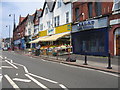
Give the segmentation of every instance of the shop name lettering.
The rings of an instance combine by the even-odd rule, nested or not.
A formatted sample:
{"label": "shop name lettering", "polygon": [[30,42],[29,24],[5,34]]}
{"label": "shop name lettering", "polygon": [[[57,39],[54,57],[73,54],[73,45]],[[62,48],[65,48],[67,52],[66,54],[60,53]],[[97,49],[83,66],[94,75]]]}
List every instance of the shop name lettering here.
{"label": "shop name lettering", "polygon": [[79,30],[83,30],[90,29],[94,28],[95,21],[87,21],[83,22],[79,22],[81,23],[77,24],[77,27]]}
{"label": "shop name lettering", "polygon": [[52,30],[48,30],[48,33],[50,33],[54,31],[54,29],[50,29]]}

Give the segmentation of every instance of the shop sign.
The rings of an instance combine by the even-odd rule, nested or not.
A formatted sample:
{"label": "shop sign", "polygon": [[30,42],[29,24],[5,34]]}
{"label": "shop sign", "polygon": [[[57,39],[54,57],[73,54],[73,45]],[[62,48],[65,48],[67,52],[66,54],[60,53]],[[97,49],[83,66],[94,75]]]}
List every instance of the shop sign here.
{"label": "shop sign", "polygon": [[120,24],[118,23],[120,23],[120,19],[113,19],[115,20],[110,20],[110,25]]}
{"label": "shop sign", "polygon": [[[81,22],[80,21],[77,25],[77,30],[79,31],[93,29],[98,28],[107,27],[108,23],[107,19],[108,21],[107,17],[103,17],[105,18],[95,19]],[[73,28],[73,30],[74,30],[74,29]]]}
{"label": "shop sign", "polygon": [[21,43],[21,39],[17,40],[16,41],[15,39],[14,44],[17,45]]}
{"label": "shop sign", "polygon": [[50,35],[55,34],[55,29],[53,27],[52,29],[48,29],[47,31],[47,35]]}
{"label": "shop sign", "polygon": [[63,25],[62,25],[55,28],[55,33],[57,34],[66,32],[71,31],[71,27],[72,29],[71,24],[71,23]]}
{"label": "shop sign", "polygon": [[81,22],[77,25],[79,30],[85,30],[94,28],[95,20],[90,20],[92,21],[87,21]]}

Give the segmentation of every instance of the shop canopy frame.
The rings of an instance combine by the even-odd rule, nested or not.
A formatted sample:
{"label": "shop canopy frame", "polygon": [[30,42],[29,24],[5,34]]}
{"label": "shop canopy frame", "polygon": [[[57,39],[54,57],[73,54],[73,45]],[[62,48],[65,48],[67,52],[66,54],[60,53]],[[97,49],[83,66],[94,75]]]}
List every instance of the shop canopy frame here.
{"label": "shop canopy frame", "polygon": [[46,38],[50,36],[46,36],[44,37],[39,37],[39,38],[29,42],[30,43],[38,43],[40,41],[44,41],[45,39]]}
{"label": "shop canopy frame", "polygon": [[67,33],[62,33],[53,35],[46,38],[44,41],[55,41],[65,36],[70,34],[70,32],[65,32]]}
{"label": "shop canopy frame", "polygon": [[70,35],[70,32],[64,32],[66,33],[61,33],[49,36],[43,37],[39,37],[38,39],[28,42],[31,43],[38,43],[40,41],[45,41],[43,42],[51,41],[55,41],[67,35]]}

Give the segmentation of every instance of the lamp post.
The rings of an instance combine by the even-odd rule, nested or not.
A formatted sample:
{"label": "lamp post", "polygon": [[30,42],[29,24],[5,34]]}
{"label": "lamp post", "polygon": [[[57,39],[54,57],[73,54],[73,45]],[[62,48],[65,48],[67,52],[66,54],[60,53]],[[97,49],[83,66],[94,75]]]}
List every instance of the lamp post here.
{"label": "lamp post", "polygon": [[11,46],[11,42],[10,33],[10,25],[5,26],[9,28],[9,48]]}
{"label": "lamp post", "polygon": [[[15,14],[9,14],[9,17],[13,16],[13,31],[14,31],[16,26],[15,23]],[[14,52],[14,40],[13,38],[12,45],[12,49]]]}

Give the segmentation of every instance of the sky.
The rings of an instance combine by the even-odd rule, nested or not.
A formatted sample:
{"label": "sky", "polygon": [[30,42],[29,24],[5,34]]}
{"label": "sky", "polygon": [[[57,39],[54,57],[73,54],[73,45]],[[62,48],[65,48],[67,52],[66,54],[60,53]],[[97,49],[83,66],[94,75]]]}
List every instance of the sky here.
{"label": "sky", "polygon": [[[9,28],[5,26],[9,26],[10,24],[10,32],[11,30],[10,34],[12,35],[10,35],[12,38],[13,32],[13,14],[15,14],[15,19],[16,25],[17,25],[19,21],[19,17],[20,15],[24,17],[28,15],[26,14],[30,14],[30,15],[34,13],[35,13],[36,9],[38,9],[43,8],[44,0],[23,0],[25,1],[21,0],[2,0],[0,3],[0,26],[1,24],[0,29],[0,38],[8,38],[9,36]],[[12,14],[11,18],[10,16],[9,18],[9,14]]]}

